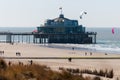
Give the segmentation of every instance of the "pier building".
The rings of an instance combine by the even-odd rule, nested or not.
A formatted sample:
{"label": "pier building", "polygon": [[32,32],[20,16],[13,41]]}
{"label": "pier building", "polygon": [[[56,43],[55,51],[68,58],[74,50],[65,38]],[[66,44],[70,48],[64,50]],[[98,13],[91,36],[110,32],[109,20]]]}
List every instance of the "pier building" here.
{"label": "pier building", "polygon": [[35,34],[35,38],[39,38],[39,42],[42,43],[47,43],[45,42],[50,43],[68,43],[83,44],[87,44],[96,43],[96,34],[98,33],[94,32],[86,32],[86,28],[81,25],[78,24],[78,20],[73,20],[66,18],[65,18],[63,14],[60,14],[58,18],[53,19],[49,19],[45,21],[44,25],[37,27],[37,31],[38,31],[36,35]]}

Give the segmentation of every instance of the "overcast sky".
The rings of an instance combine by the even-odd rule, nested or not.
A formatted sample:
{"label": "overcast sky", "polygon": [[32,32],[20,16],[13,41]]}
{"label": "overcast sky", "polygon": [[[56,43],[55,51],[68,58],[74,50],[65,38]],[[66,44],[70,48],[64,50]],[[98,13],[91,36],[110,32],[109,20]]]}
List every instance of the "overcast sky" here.
{"label": "overcast sky", "polygon": [[[43,24],[46,19],[52,19],[58,17],[60,13],[59,7],[61,7],[63,8],[63,12],[64,16],[70,19],[77,19],[79,22],[79,24],[82,24],[87,27],[120,27],[120,0],[0,0],[0,27],[35,27],[41,25],[39,24]],[[86,11],[87,13],[87,15],[83,15],[83,19],[81,21],[79,18],[80,14],[82,11]]]}

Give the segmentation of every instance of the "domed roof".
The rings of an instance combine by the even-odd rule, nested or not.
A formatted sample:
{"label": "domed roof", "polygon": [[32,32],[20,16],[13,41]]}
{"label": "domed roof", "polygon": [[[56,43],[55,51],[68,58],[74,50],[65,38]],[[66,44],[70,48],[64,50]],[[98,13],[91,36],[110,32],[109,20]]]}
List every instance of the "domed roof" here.
{"label": "domed roof", "polygon": [[64,15],[62,14],[60,14],[58,18],[52,19],[56,22],[65,22],[63,21],[68,20],[70,19],[64,18]]}
{"label": "domed roof", "polygon": [[65,15],[61,14],[60,13],[59,18],[64,18],[64,16]]}
{"label": "domed roof", "polygon": [[72,27],[70,26],[74,27],[72,26],[78,26],[78,21],[76,20],[71,20],[67,18],[65,18],[63,14],[60,14],[58,18],[52,19],[50,19],[45,22],[45,26],[49,26],[50,27],[55,26],[59,26],[63,27],[61,26],[66,27],[64,26],[68,27]]}

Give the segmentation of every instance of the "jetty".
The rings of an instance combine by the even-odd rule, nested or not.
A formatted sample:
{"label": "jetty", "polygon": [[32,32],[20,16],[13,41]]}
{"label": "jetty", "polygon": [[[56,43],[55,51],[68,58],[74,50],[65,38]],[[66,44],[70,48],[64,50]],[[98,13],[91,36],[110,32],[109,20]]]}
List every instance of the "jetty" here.
{"label": "jetty", "polygon": [[[94,42],[92,43],[96,43],[96,34],[98,33],[91,32],[87,32],[83,34],[84,33],[77,33],[69,34],[61,33],[63,34],[59,33],[50,33],[52,34],[44,33],[40,33],[36,32],[38,33],[32,32],[0,32],[0,37],[3,37],[4,35],[5,39],[4,40],[0,40],[0,42],[5,43],[9,43],[20,42],[24,43],[22,42],[31,43],[39,44],[52,43],[58,43],[54,41],[54,38],[58,36],[64,37],[67,36],[66,41],[67,42],[63,41],[64,42],[60,41],[61,39],[58,40],[62,43],[80,43],[77,41],[81,39],[79,37],[82,35],[86,35],[84,34],[89,35],[90,35],[94,37]],[[71,42],[70,37],[73,37],[71,38],[72,40]]]}

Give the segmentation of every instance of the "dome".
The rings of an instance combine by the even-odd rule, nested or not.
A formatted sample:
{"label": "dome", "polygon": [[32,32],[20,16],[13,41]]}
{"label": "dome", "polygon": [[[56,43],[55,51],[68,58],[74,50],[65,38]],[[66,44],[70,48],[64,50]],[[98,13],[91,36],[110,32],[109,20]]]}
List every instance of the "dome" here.
{"label": "dome", "polygon": [[64,16],[65,15],[61,14],[60,13],[59,18],[64,18]]}

